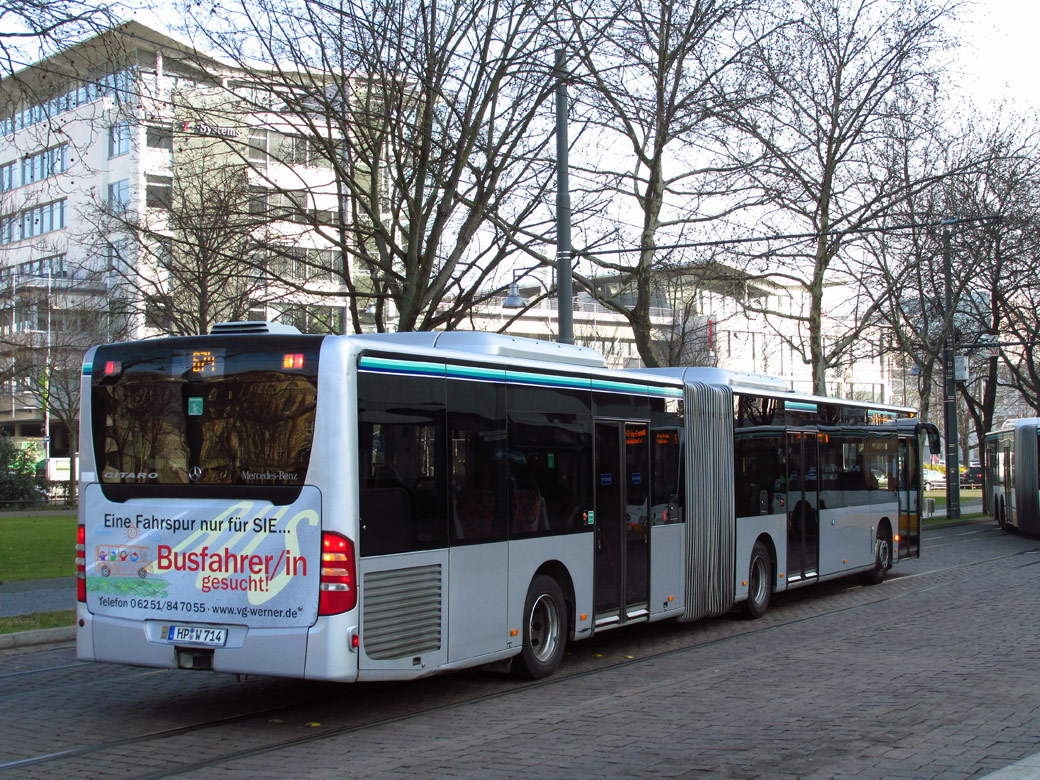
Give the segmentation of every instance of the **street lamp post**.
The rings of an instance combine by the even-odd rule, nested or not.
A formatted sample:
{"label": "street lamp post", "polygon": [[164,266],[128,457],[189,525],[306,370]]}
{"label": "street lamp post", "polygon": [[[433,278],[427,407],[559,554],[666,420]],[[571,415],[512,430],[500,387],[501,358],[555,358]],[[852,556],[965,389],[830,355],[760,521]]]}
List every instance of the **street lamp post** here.
{"label": "street lamp post", "polygon": [[955,348],[955,337],[952,282],[952,266],[950,244],[950,230],[947,225],[943,230],[943,255],[945,298],[945,312],[948,319],[943,360],[945,452],[946,476],[946,511],[948,519],[959,519],[961,515],[960,504],[956,387],[956,373],[954,364]]}
{"label": "street lamp post", "polygon": [[565,52],[561,49],[556,52],[555,75],[557,79],[556,94],[557,186],[557,272],[559,343],[574,344],[571,245],[571,215],[569,193],[569,148],[567,122],[568,116],[568,101],[565,66]]}
{"label": "street lamp post", "polygon": [[52,278],[49,268],[46,278],[46,294],[45,305],[47,306],[45,363],[44,372],[44,446],[45,468],[49,468],[49,464],[51,449],[50,426],[50,377],[52,336],[51,332],[52,326]]}

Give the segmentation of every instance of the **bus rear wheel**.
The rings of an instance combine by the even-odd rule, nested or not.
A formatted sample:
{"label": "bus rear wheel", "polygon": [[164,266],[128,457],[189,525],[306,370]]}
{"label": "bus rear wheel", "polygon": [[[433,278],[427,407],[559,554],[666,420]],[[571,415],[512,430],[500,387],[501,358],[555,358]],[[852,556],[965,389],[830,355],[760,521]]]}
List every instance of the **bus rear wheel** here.
{"label": "bus rear wheel", "polygon": [[546,575],[536,575],[532,581],[527,594],[524,611],[522,652],[513,659],[512,671],[516,676],[528,679],[541,679],[553,673],[561,662],[565,648],[565,634],[567,623],[566,605],[562,590],[556,580]]}
{"label": "bus rear wheel", "polygon": [[766,545],[759,539],[754,545],[750,559],[748,581],[748,595],[744,608],[745,615],[750,618],[757,619],[765,614],[769,605],[773,581],[772,560]]}

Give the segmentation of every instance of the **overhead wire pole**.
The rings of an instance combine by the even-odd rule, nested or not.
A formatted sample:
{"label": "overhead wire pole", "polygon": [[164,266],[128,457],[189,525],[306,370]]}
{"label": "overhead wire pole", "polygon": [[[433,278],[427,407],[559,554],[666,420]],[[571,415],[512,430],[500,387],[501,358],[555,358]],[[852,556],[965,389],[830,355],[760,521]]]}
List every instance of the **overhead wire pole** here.
{"label": "overhead wire pole", "polygon": [[1003,214],[981,217],[953,218],[942,221],[944,296],[945,313],[948,320],[944,343],[943,362],[944,430],[945,448],[944,457],[946,473],[946,512],[948,520],[961,518],[958,425],[956,388],[957,382],[955,360],[957,348],[952,273],[951,226],[968,223],[991,222],[998,224],[1002,222]]}
{"label": "overhead wire pole", "polygon": [[959,465],[957,418],[955,356],[955,336],[952,281],[952,264],[950,244],[950,228],[948,224],[943,226],[943,266],[945,294],[945,312],[949,320],[944,345],[943,362],[944,394],[945,463],[946,471],[946,514],[948,519],[959,519],[961,515],[960,506]]}
{"label": "overhead wire pole", "polygon": [[557,242],[556,250],[557,272],[559,343],[574,344],[573,324],[572,259],[571,234],[571,213],[569,193],[569,148],[567,123],[568,119],[568,101],[565,65],[565,51],[559,48],[556,53],[554,72],[557,82],[555,93],[557,160],[557,193],[556,198],[557,212],[556,216]]}

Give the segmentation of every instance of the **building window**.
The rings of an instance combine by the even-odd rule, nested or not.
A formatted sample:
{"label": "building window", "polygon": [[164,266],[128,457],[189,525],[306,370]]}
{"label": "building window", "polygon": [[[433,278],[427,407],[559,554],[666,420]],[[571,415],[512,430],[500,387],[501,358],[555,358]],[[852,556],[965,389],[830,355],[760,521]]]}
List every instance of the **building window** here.
{"label": "building window", "polygon": [[294,247],[285,247],[270,256],[268,266],[271,276],[276,280],[285,280],[314,282],[333,281],[342,273],[342,253],[334,250]]}
{"label": "building window", "polygon": [[127,260],[128,252],[127,242],[123,241],[118,241],[106,244],[106,270],[115,274],[125,275],[129,267]]}
{"label": "building window", "polygon": [[305,265],[303,248],[287,247],[279,250],[269,258],[268,268],[273,280],[302,280]]}
{"label": "building window", "polygon": [[271,307],[276,321],[294,326],[304,333],[340,334],[344,333],[345,319],[345,309],[341,307],[332,307],[316,305],[294,304],[278,304]]}
{"label": "building window", "polygon": [[117,298],[109,299],[108,306],[107,327],[110,334],[117,336],[126,334],[129,329],[131,314],[131,308],[127,301]]}
{"label": "building window", "polygon": [[262,166],[266,166],[268,158],[268,131],[264,129],[254,129],[249,130],[248,143],[249,148],[248,153],[248,160],[255,165]]}
{"label": "building window", "polygon": [[113,73],[79,73],[72,82],[57,89],[52,96],[38,103],[28,104],[23,108],[5,116],[0,116],[0,135],[9,135],[64,112],[111,94],[119,103],[134,93],[134,73],[124,70]]}
{"label": "building window", "polygon": [[55,174],[63,172],[67,169],[68,153],[68,144],[63,144],[23,158],[22,170],[22,185],[45,179]]}
{"label": "building window", "polygon": [[37,260],[19,264],[14,270],[16,275],[40,278],[61,278],[69,276],[65,264],[65,253],[42,258]]}
{"label": "building window", "polygon": [[163,149],[172,152],[173,146],[173,134],[172,125],[168,124],[158,125],[148,125],[146,132],[146,144],[148,148],[159,149]]}
{"label": "building window", "polygon": [[17,169],[16,162],[11,162],[0,166],[0,193],[14,189],[17,185],[16,172]]}
{"label": "building window", "polygon": [[125,213],[129,206],[129,180],[125,179],[110,184],[108,201],[111,213],[118,214]]}
{"label": "building window", "polygon": [[308,249],[306,254],[308,266],[308,278],[312,281],[321,281],[332,282],[342,274],[342,253],[337,250]]}
{"label": "building window", "polygon": [[331,168],[330,162],[325,153],[319,139],[296,136],[285,138],[285,142],[288,147],[283,157],[288,164],[298,166]]}
{"label": "building window", "polygon": [[126,122],[122,122],[111,125],[109,132],[109,157],[114,158],[129,153],[130,149],[130,125]]}
{"label": "building window", "polygon": [[345,308],[314,305],[308,305],[307,308],[306,333],[344,334],[345,322]]}
{"label": "building window", "polygon": [[0,243],[8,243],[45,234],[65,227],[65,200],[63,199],[26,209],[0,224]]}
{"label": "building window", "polygon": [[15,236],[16,232],[15,227],[18,221],[18,215],[0,216],[0,245],[5,245],[11,243],[16,240]]}
{"label": "building window", "polygon": [[306,191],[301,190],[297,191],[288,191],[272,193],[270,200],[271,210],[271,219],[290,221],[297,223],[306,223],[308,220]]}
{"label": "building window", "polygon": [[41,235],[65,227],[65,200],[63,199],[30,208],[9,216],[0,217],[0,245],[10,244],[16,241]]}
{"label": "building window", "polygon": [[269,191],[259,186],[249,186],[248,213],[253,216],[266,217],[268,212],[268,203]]}
{"label": "building window", "polygon": [[166,176],[146,175],[146,207],[151,208],[169,210],[172,208],[172,177]]}
{"label": "building window", "polygon": [[161,300],[147,300],[145,304],[145,327],[150,330],[165,333],[172,333],[173,325],[168,309]]}

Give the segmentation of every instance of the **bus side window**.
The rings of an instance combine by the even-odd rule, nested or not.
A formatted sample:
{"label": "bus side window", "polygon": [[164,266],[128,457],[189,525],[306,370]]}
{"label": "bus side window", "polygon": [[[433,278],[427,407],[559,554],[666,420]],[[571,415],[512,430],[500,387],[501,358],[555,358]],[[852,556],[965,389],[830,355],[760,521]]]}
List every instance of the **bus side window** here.
{"label": "bus side window", "polygon": [[358,427],[359,507],[361,526],[359,553],[363,556],[388,554],[438,548],[447,546],[446,485],[444,406],[445,381],[439,378],[407,377],[361,372],[358,376]]}
{"label": "bus side window", "polygon": [[540,533],[585,530],[584,513],[592,507],[592,417],[589,392],[537,387],[516,387],[509,384],[507,391],[509,421],[508,444],[498,454],[508,462],[510,474],[510,532],[521,537]]}
{"label": "bus side window", "polygon": [[779,430],[757,431],[753,433],[743,430],[737,430],[735,440],[735,463],[736,485],[735,496],[737,517],[745,517],[766,514],[786,513],[785,498],[787,481],[784,476],[783,433]]}
{"label": "bus side window", "polygon": [[505,540],[506,490],[506,463],[497,455],[506,441],[505,390],[501,383],[448,380],[447,387],[451,505],[450,533],[452,544],[500,541]]}

